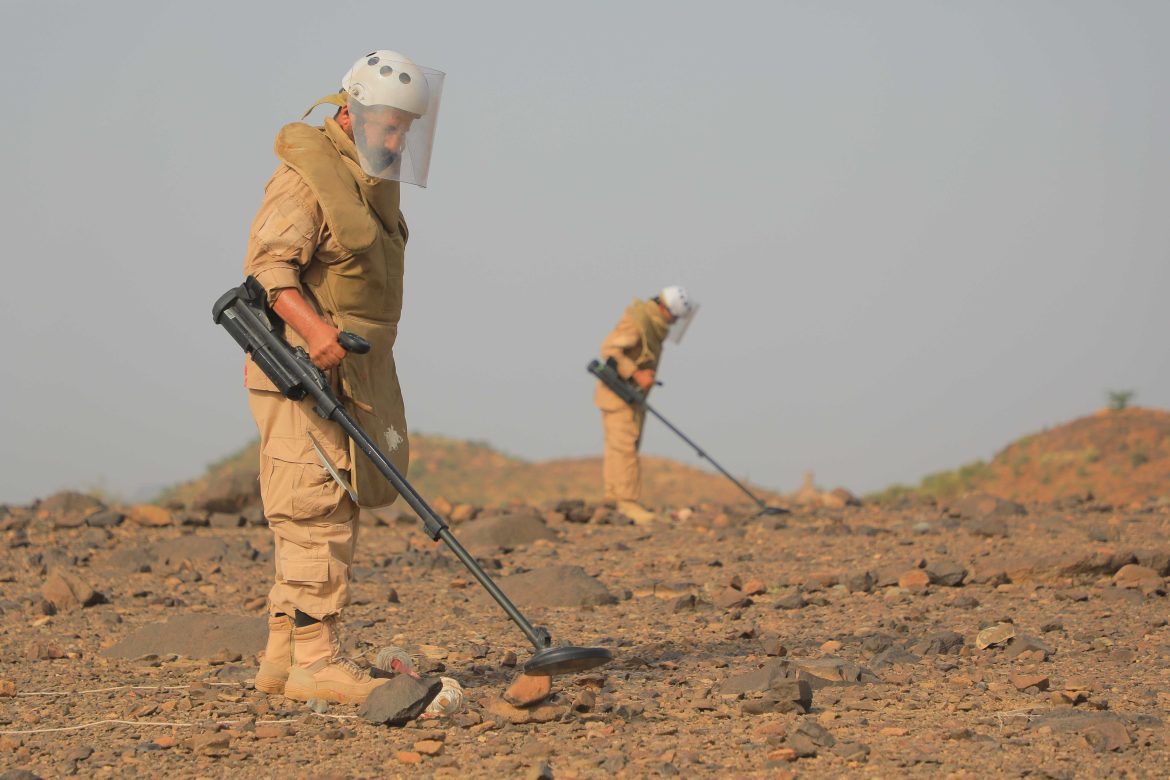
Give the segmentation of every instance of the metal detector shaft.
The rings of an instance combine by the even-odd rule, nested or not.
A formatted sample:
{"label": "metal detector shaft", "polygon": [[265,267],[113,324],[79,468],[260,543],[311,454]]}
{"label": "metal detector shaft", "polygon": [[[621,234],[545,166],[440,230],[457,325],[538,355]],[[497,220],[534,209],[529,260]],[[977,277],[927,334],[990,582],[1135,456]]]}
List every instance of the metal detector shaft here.
{"label": "metal detector shaft", "polygon": [[642,406],[694,449],[700,458],[705,459],[749,497],[763,510],[771,509],[767,505],[705,452],[701,447],[670,422],[650,405],[643,400]]}
{"label": "metal detector shaft", "polygon": [[[311,396],[316,403],[316,412],[323,418],[337,422],[356,443],[423,521],[426,532],[433,540],[443,540],[539,651],[551,647],[550,635],[544,628],[534,628],[466,550],[451,534],[449,528],[349,415],[330,387],[323,373],[315,367],[303,348],[293,349],[282,337],[279,323],[266,306],[267,292],[253,277],[248,277],[244,284],[223,294],[213,305],[213,320],[226,329],[287,398],[298,400]],[[369,349],[360,337],[343,333],[341,344],[356,352]]]}
{"label": "metal detector shaft", "polygon": [[657,418],[695,450],[701,459],[705,459],[757,504],[763,513],[772,513],[781,511],[767,505],[705,452],[701,447],[665,418],[646,401],[646,396],[630,383],[621,378],[611,358],[604,364],[597,360],[590,361],[587,369],[623,400],[632,405],[639,405]]}
{"label": "metal detector shaft", "polygon": [[447,525],[373,443],[369,436],[354,422],[342,406],[336,406],[330,418],[337,422],[358,445],[422,520],[427,534],[433,540],[442,540],[453,552],[499,605],[524,633],[538,651],[552,644],[547,630],[535,628],[520,612],[471,555],[451,533]]}

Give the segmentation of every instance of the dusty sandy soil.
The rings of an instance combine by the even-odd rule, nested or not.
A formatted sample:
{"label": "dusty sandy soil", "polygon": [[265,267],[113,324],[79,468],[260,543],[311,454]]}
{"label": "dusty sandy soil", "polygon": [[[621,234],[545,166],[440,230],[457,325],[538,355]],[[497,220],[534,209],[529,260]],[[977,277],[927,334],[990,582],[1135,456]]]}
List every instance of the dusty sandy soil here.
{"label": "dusty sandy soil", "polygon": [[[352,707],[333,706],[325,713],[251,689],[272,561],[269,531],[236,515],[145,510],[119,523],[119,513],[66,498],[0,510],[0,610],[0,771],[28,770],[38,776],[251,777],[519,776],[526,777],[758,776],[763,777],[910,776],[1166,777],[1170,772],[1170,644],[1165,577],[1170,571],[1170,507],[1065,503],[1019,507],[983,496],[944,507],[921,501],[894,508],[797,509],[783,517],[752,517],[745,508],[698,507],[649,527],[627,525],[603,509],[567,505],[489,512],[455,526],[534,620],[563,642],[609,645],[616,661],[601,670],[554,679],[552,698],[526,710],[498,700],[528,652],[522,636],[485,597],[450,553],[430,542],[408,518],[367,516],[354,575],[355,602],[346,615],[348,644],[368,661],[385,644],[406,646],[423,670],[457,677],[467,689],[467,708],[456,717],[391,728],[362,721]],[[575,565],[609,589],[612,604],[541,607],[541,599],[573,599],[576,588],[531,590],[508,575]],[[219,633],[213,626],[235,614],[251,619]],[[531,542],[534,518],[550,532]],[[168,619],[187,628],[156,631]]]}

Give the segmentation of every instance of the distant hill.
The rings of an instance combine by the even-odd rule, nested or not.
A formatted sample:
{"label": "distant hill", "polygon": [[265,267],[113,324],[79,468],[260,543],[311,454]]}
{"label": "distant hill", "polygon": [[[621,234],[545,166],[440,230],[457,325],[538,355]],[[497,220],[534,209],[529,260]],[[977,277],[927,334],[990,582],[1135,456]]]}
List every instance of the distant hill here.
{"label": "distant hill", "polygon": [[[442,497],[452,502],[489,506],[515,501],[532,503],[565,498],[600,500],[602,496],[601,459],[597,457],[530,462],[501,453],[485,443],[467,441],[440,436],[413,434],[411,440],[410,481],[426,499]],[[675,506],[708,503],[736,505],[751,502],[725,478],[663,457],[643,457],[643,502],[649,505]],[[193,506],[211,504],[222,506],[242,506],[254,500],[257,494],[258,444],[254,442],[208,467],[207,474],[164,491],[157,500]],[[750,485],[763,500],[776,498],[778,494]]]}
{"label": "distant hill", "polygon": [[877,497],[891,497],[909,492],[947,498],[972,490],[981,490],[1018,501],[1041,502],[1092,494],[1097,499],[1116,504],[1139,503],[1153,497],[1170,496],[1170,412],[1146,408],[1108,409],[1022,438],[1001,449],[989,463],[978,461],[953,470],[927,476],[918,487],[893,486]]}

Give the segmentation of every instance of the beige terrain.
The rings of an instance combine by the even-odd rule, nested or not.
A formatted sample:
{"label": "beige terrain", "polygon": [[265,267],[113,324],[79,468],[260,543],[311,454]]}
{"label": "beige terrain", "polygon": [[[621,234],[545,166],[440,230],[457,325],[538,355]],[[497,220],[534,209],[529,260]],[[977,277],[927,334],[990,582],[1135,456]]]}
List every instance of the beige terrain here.
{"label": "beige terrain", "polygon": [[[399,507],[365,516],[347,625],[349,649],[370,663],[383,646],[403,646],[423,673],[456,677],[466,689],[466,704],[459,714],[394,728],[367,722],[351,707],[333,705],[321,712],[250,687],[263,637],[264,596],[271,572],[271,540],[257,509],[246,454],[152,506],[109,507],[88,496],[64,493],[29,506],[0,508],[0,773],[0,777],[114,776],[171,777],[727,777],[1170,776],[1170,637],[1166,593],[1170,559],[1170,482],[1143,477],[1163,457],[1162,412],[1141,412],[1090,418],[1099,430],[1082,440],[1058,428],[1060,451],[1095,448],[1101,456],[1070,467],[1135,468],[1137,495],[1120,492],[1124,474],[1039,499],[1027,491],[1065,482],[1061,458],[1044,460],[1043,434],[1001,454],[1017,483],[996,480],[999,496],[983,491],[939,500],[920,491],[856,505],[845,492],[787,499],[791,514],[762,518],[734,494],[704,501],[705,487],[682,498],[686,477],[651,501],[664,515],[654,526],[634,526],[573,481],[579,500],[566,500],[533,463],[525,485],[485,478],[458,461],[415,472],[455,530],[529,617],[563,643],[607,645],[616,659],[603,669],[553,679],[551,696],[519,708],[501,698],[531,648],[446,549],[431,542]],[[468,445],[498,474],[512,467],[480,445]],[[1113,440],[1142,448],[1144,458],[1114,457]],[[1029,482],[1027,468],[1043,461],[1051,470]],[[438,457],[422,443],[418,463]]]}

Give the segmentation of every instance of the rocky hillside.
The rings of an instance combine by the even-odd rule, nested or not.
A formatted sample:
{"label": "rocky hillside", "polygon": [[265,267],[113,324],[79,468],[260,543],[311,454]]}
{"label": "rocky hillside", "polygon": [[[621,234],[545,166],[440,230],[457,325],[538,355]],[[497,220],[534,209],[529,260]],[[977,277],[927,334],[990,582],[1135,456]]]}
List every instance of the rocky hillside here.
{"label": "rocky hillside", "polygon": [[1119,410],[1105,410],[1022,438],[1006,446],[987,463],[978,461],[955,470],[929,475],[917,488],[893,487],[885,494],[917,493],[946,499],[975,489],[1022,502],[1041,502],[1090,496],[1117,505],[1145,502],[1152,498],[1170,497],[1170,412],[1143,407]]}
{"label": "rocky hillside", "polygon": [[[485,506],[517,501],[539,503],[569,498],[601,499],[601,458],[597,457],[531,462],[505,455],[486,444],[430,435],[412,435],[410,480],[424,497]],[[215,511],[236,511],[258,499],[257,475],[258,471],[257,444],[253,443],[209,467],[206,475],[167,490],[159,501]],[[748,499],[724,477],[664,458],[643,457],[644,502],[651,505],[742,504]],[[752,490],[764,500],[774,499],[776,494],[752,485]]]}

